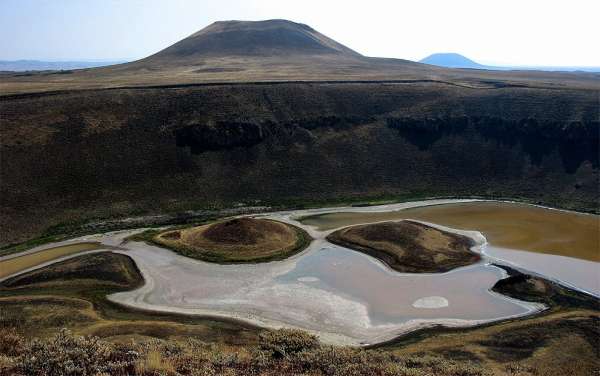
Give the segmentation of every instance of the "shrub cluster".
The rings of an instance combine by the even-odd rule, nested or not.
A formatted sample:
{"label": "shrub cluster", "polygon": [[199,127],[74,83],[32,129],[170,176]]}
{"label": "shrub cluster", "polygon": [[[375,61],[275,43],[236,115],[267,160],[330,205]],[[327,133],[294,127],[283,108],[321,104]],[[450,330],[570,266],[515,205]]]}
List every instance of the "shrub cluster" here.
{"label": "shrub cluster", "polygon": [[0,329],[0,374],[20,376],[28,375],[45,376],[79,376],[134,375],[138,376],[221,375],[395,375],[413,376],[438,375],[482,376],[488,374],[479,366],[457,363],[438,357],[427,356],[402,358],[388,352],[347,347],[321,345],[316,337],[301,331],[284,329],[262,333],[257,347],[232,347],[220,344],[207,344],[196,339],[178,342],[156,340],[143,343],[114,344],[95,337],[76,336],[64,329],[51,338],[44,340],[23,338],[13,330]]}

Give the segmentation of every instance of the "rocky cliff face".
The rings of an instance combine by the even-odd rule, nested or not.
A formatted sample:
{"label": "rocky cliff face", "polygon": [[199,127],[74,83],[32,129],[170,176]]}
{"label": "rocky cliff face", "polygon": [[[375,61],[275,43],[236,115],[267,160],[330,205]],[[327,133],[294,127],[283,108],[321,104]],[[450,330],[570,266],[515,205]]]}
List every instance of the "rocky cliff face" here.
{"label": "rocky cliff face", "polygon": [[176,211],[259,200],[265,204],[272,204],[380,196],[415,197],[449,195],[521,198],[563,207],[597,211],[599,117],[596,92],[583,90],[546,90],[526,88],[466,89],[435,83],[411,84],[291,84],[223,85],[164,89],[131,89],[67,92],[43,95],[5,97],[0,104],[0,207],[1,243],[10,243],[38,235],[47,227],[64,222],[164,211]]}
{"label": "rocky cliff face", "polygon": [[562,163],[564,172],[568,174],[574,174],[584,162],[589,162],[594,169],[598,169],[600,137],[600,121],[595,120],[579,121],[572,121],[566,120],[560,121],[544,119],[528,118],[515,120],[489,116],[477,117],[470,117],[465,116],[453,118],[425,118],[421,119],[407,118],[387,118],[387,125],[396,130],[404,137],[421,150],[428,150],[431,146],[444,137],[449,136],[464,136],[470,133],[480,135],[486,140],[492,141],[502,147],[506,147],[510,149],[519,148],[529,159],[532,165],[540,167],[545,159],[554,154],[558,153]]}

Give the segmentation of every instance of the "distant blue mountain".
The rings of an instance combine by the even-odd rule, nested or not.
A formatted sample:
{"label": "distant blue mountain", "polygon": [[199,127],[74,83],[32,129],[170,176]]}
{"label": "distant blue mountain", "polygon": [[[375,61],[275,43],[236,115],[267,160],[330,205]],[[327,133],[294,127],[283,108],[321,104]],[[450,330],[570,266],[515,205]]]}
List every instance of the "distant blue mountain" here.
{"label": "distant blue mountain", "polygon": [[4,61],[0,59],[0,71],[32,71],[55,70],[68,70],[75,69],[90,68],[124,63],[126,61],[49,61],[27,60]]}
{"label": "distant blue mountain", "polygon": [[492,66],[480,64],[462,55],[455,53],[435,53],[419,61],[422,63],[450,68],[465,68],[476,69],[499,70],[530,70],[553,71],[571,71],[594,72],[600,72],[600,67],[589,67],[567,66],[559,67],[537,66]]}
{"label": "distant blue mountain", "polygon": [[482,69],[486,69],[485,66],[475,62],[462,55],[455,53],[437,53],[429,56],[419,61],[422,63],[444,67],[453,68],[463,68]]}

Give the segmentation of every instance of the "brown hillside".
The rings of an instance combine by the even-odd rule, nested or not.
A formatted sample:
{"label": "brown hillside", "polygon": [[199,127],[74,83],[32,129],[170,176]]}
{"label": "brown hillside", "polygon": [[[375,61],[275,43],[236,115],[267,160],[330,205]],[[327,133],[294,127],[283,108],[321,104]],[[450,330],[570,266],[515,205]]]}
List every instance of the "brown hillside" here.
{"label": "brown hillside", "polygon": [[156,54],[140,61],[107,67],[72,71],[0,74],[0,245],[38,236],[65,232],[65,224],[140,214],[184,211],[201,207],[221,207],[250,202],[283,206],[311,201],[350,200],[384,196],[405,199],[436,196],[478,196],[522,199],[561,207],[597,212],[599,109],[600,74],[445,69],[403,60],[364,57],[304,25],[282,20],[256,22],[238,21],[216,23]]}

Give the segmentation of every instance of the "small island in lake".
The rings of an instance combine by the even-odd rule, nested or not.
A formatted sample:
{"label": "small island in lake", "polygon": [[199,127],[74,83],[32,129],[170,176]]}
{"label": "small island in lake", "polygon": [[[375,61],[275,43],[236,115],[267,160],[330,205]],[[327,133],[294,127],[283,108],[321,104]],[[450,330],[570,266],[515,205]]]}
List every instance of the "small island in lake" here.
{"label": "small island in lake", "polygon": [[341,229],[330,234],[327,238],[332,243],[368,254],[381,260],[395,270],[408,273],[437,273],[446,272],[455,268],[472,264],[480,260],[480,256],[470,249],[475,243],[469,237],[440,230],[418,222],[404,220],[396,222],[385,222],[353,226]]}
{"label": "small island in lake", "polygon": [[303,250],[310,242],[310,236],[303,230],[291,225],[273,220],[250,218],[243,217],[226,220],[190,228],[167,231],[159,234],[153,238],[154,242],[172,249],[185,256],[211,262],[226,263],[240,263],[263,262],[284,259]]}

